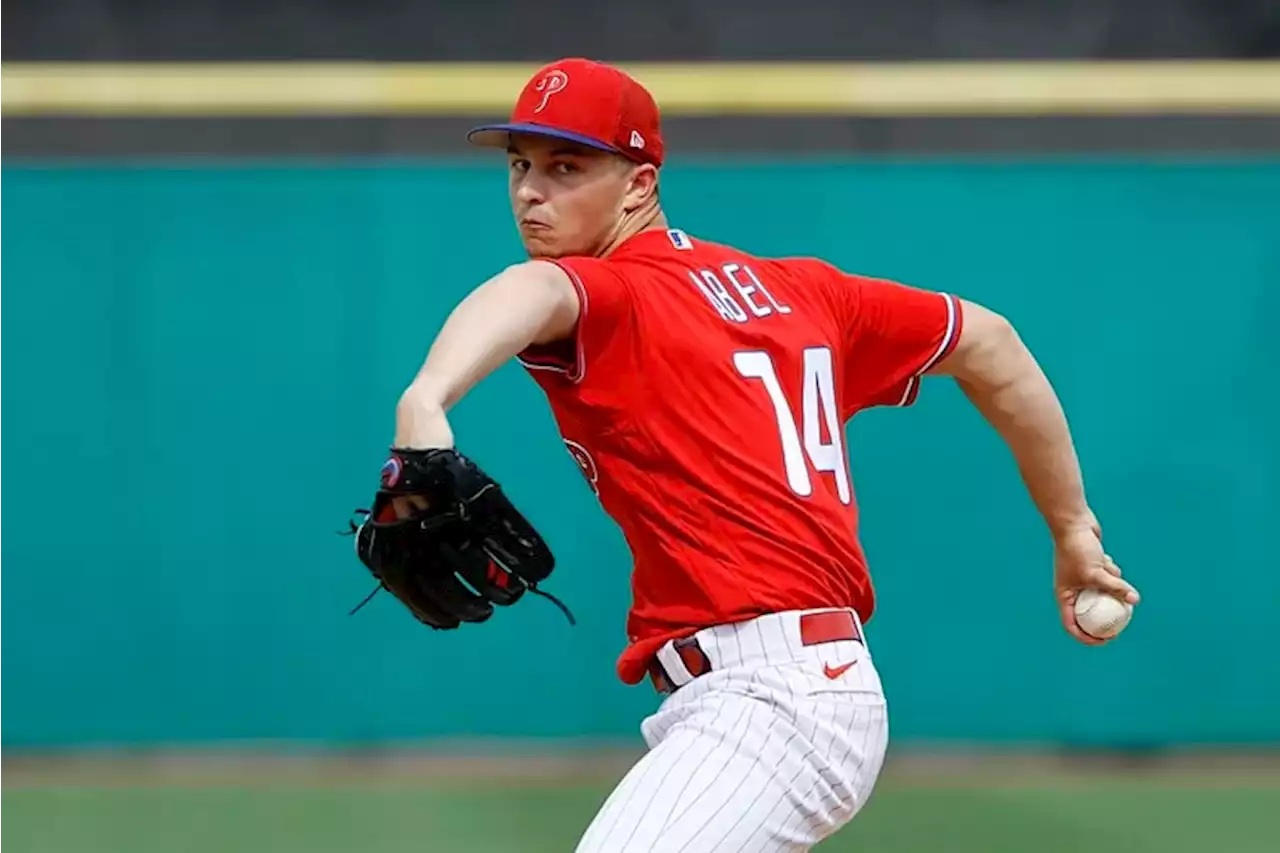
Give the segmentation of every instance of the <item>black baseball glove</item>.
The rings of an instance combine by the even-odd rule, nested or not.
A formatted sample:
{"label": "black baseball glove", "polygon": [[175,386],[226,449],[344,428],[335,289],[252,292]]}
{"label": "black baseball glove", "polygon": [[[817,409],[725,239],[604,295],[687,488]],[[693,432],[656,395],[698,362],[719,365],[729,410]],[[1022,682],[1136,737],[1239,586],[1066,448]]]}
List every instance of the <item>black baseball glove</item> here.
{"label": "black baseball glove", "polygon": [[393,448],[381,472],[381,483],[371,510],[358,510],[362,522],[350,522],[358,557],[380,583],[356,611],[383,587],[392,593],[423,623],[435,629],[455,629],[463,622],[481,623],[492,617],[494,605],[510,606],[530,590],[555,602],[573,624],[573,616],[556,598],[536,588],[554,569],[554,556],[539,534],[505,496],[497,483],[464,455],[453,449],[413,450]]}

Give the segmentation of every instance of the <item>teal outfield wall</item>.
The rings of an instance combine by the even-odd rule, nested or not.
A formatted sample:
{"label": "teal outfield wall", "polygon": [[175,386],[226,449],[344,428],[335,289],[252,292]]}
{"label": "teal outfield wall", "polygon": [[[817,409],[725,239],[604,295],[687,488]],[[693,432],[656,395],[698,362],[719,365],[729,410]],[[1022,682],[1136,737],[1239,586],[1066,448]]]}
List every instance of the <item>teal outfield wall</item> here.
{"label": "teal outfield wall", "polygon": [[[447,736],[630,737],[656,697],[614,680],[628,591],[626,549],[563,451],[538,390],[518,368],[506,367],[457,408],[458,440],[500,478],[562,556],[551,586],[581,617],[574,630],[548,604],[534,599],[473,630],[432,634],[382,596],[354,618],[346,612],[371,586],[340,530],[351,509],[367,502],[392,429],[393,405],[447,311],[472,286],[520,256],[506,209],[502,168],[430,164],[390,167],[4,169],[3,689],[5,746],[271,738],[355,742]],[[1001,443],[947,381],[935,379],[915,409],[867,413],[851,425],[849,442],[881,608],[870,629],[898,738],[1120,743],[1280,741],[1280,673],[1273,626],[1280,595],[1275,529],[1280,520],[1280,163],[757,164],[672,166],[664,197],[678,226],[762,254],[820,254],[852,270],[958,292],[1007,313],[1040,356],[1067,405],[1109,546],[1147,596],[1124,639],[1100,651],[1075,647],[1057,626],[1049,589],[1051,549]]]}

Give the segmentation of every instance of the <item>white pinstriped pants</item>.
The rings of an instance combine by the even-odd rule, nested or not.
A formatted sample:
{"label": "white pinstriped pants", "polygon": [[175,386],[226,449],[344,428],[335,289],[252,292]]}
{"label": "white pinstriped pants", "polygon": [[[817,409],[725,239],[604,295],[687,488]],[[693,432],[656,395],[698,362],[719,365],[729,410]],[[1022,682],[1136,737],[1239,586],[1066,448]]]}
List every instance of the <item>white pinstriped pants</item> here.
{"label": "white pinstriped pants", "polygon": [[[865,645],[856,641],[838,641],[809,646],[800,645],[799,611],[768,615],[746,622],[706,629],[696,634],[713,670],[677,689],[640,728],[650,751],[634,766],[608,798],[576,848],[578,853],[681,852],[685,853],[785,851],[805,850],[838,830],[866,803],[883,763],[887,742],[887,711],[882,686]],[[855,662],[833,679],[824,674],[824,666],[833,669]]]}

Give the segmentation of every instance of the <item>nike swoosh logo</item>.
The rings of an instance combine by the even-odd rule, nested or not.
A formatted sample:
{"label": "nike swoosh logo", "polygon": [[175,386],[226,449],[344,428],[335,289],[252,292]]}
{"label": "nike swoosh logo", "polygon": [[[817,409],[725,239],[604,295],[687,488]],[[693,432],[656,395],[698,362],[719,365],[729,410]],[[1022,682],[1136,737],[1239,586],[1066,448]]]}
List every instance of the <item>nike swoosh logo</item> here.
{"label": "nike swoosh logo", "polygon": [[823,674],[829,679],[833,680],[838,678],[858,662],[855,660],[836,667],[833,667],[828,664],[824,664]]}

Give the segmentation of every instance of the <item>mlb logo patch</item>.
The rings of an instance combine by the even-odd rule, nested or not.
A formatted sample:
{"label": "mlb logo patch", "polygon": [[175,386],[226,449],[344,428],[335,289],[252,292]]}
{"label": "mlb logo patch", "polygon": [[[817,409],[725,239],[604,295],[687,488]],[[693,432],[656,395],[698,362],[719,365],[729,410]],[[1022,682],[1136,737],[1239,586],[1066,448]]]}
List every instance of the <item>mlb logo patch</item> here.
{"label": "mlb logo patch", "polygon": [[683,231],[676,229],[670,229],[667,233],[672,245],[678,250],[692,250],[693,247],[690,239]]}

